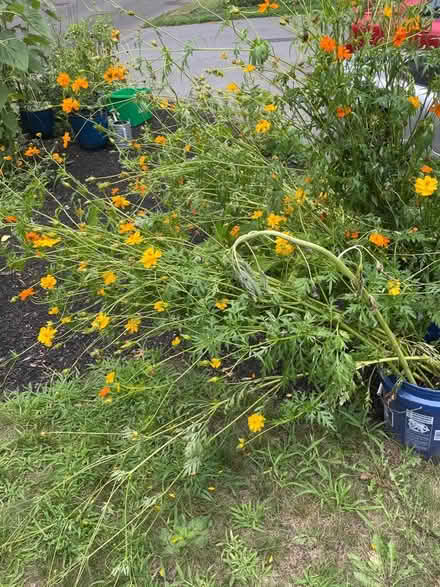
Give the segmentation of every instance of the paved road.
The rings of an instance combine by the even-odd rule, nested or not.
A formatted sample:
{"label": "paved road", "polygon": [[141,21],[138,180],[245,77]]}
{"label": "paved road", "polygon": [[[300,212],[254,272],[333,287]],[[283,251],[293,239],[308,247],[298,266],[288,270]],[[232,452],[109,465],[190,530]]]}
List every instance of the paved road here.
{"label": "paved road", "polygon": [[58,16],[62,19],[63,23],[68,24],[72,22],[76,22],[80,19],[99,14],[107,14],[111,16],[115,27],[123,31],[134,29],[139,26],[140,21],[134,17],[126,14],[121,8],[127,10],[131,10],[140,16],[150,19],[155,17],[164,12],[178,8],[191,0],[55,0],[56,7]]}
{"label": "paved road", "polygon": [[[157,40],[159,35],[177,61],[182,60],[185,46],[190,43],[194,49],[194,53],[189,59],[188,63],[191,76],[205,75],[208,82],[215,88],[225,88],[229,82],[242,83],[244,75],[241,67],[232,65],[233,50],[237,42],[237,34],[230,28],[221,29],[221,23],[210,23],[159,28],[159,32],[152,29],[144,29],[141,33],[142,45],[136,49],[129,35],[125,38],[121,35],[121,47],[127,51],[121,55],[121,59],[128,62],[133,58],[140,55],[151,62],[159,80],[163,64],[160,46],[156,48],[151,46],[151,40]],[[294,63],[302,58],[297,43],[292,44],[292,33],[279,25],[279,18],[271,17],[239,21],[235,23],[237,29],[248,28],[250,40],[258,37],[270,41],[274,55],[288,63]],[[184,96],[189,94],[192,86],[191,80],[180,72],[178,68],[174,68],[170,78],[173,87],[177,95]],[[267,77],[253,73],[252,78],[256,84],[272,89],[270,82]],[[206,69],[220,69],[224,71],[224,78],[206,74]],[[248,59],[248,51],[244,49],[240,56],[246,63]],[[161,89],[156,82],[156,88],[163,94],[172,96],[171,92]],[[223,51],[228,54],[229,60],[222,59]],[[154,87],[148,80],[141,80]]]}

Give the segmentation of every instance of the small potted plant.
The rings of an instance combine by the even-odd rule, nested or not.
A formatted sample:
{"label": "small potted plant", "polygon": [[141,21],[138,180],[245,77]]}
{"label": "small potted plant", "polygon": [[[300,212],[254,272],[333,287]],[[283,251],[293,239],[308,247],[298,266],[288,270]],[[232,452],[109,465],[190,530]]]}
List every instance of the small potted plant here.
{"label": "small potted plant", "polygon": [[43,73],[33,73],[28,75],[25,84],[22,79],[16,81],[20,105],[20,121],[24,132],[30,133],[34,136],[41,133],[42,138],[49,138],[53,136],[55,124],[55,114],[53,106],[55,97],[50,84],[48,75]]}
{"label": "small potted plant", "polygon": [[92,24],[86,21],[70,26],[63,39],[59,39],[53,59],[53,67],[56,72],[56,84],[60,94],[59,101],[62,111],[67,114],[76,139],[83,149],[98,149],[104,147],[108,140],[108,114],[106,104],[106,96],[110,88],[125,82],[127,69],[116,60],[115,53],[119,38],[119,32],[112,28],[111,24],[105,19],[98,19]]}

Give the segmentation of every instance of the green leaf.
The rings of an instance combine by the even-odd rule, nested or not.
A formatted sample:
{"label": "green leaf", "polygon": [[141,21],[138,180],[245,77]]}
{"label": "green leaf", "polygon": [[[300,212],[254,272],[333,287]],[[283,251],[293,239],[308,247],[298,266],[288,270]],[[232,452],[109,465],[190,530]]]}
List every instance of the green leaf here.
{"label": "green leaf", "polygon": [[28,70],[29,60],[29,51],[26,45],[23,41],[14,38],[4,39],[0,39],[0,64],[8,65],[15,69],[25,72]]}
{"label": "green leaf", "polygon": [[2,116],[2,120],[4,124],[8,129],[9,131],[14,132],[16,131],[18,127],[17,116],[12,112],[5,112]]}
{"label": "green leaf", "polygon": [[10,93],[10,89],[4,84],[0,83],[0,110],[2,110],[8,99],[9,93]]}
{"label": "green leaf", "polygon": [[39,35],[48,39],[50,38],[50,33],[48,25],[45,19],[43,19],[41,14],[39,10],[33,10],[28,12],[24,19],[29,26]]}

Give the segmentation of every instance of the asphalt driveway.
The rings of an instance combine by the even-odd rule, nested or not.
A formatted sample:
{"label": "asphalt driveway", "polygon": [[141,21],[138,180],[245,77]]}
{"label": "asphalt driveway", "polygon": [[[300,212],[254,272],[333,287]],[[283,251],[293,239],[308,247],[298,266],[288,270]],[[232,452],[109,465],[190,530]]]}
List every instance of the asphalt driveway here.
{"label": "asphalt driveway", "polygon": [[90,16],[101,14],[106,14],[112,17],[113,25],[122,31],[126,31],[137,28],[141,24],[140,20],[133,16],[127,15],[124,10],[134,11],[138,15],[149,20],[163,13],[180,7],[189,2],[189,0],[55,0],[56,11],[64,26]]}

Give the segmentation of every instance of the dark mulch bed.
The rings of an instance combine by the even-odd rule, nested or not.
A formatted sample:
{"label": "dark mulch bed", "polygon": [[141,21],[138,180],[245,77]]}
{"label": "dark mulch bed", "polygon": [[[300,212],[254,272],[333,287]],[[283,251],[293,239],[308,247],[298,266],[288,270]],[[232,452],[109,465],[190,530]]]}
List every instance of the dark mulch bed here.
{"label": "dark mulch bed", "polygon": [[[94,334],[86,335],[73,332],[60,347],[47,348],[37,341],[38,331],[50,318],[47,304],[33,301],[32,297],[23,302],[19,301],[12,303],[11,299],[21,291],[38,283],[40,278],[44,273],[44,265],[36,259],[26,263],[22,271],[8,269],[6,259],[0,256],[0,393],[25,389],[48,381],[55,373],[65,369],[74,367],[80,371],[84,370],[96,360],[95,353],[91,354],[97,344],[103,348],[107,345],[98,343],[98,335]],[[84,151],[75,144],[70,144],[68,151],[68,170],[74,177],[82,182],[91,176],[104,178],[119,174],[121,170],[117,151],[110,145],[99,151]],[[48,223],[56,210],[60,205],[65,209],[59,219],[70,225],[69,215],[81,204],[79,196],[74,195],[71,188],[63,186],[61,182],[55,182],[52,190],[57,199],[47,198],[42,208],[36,212],[35,219],[42,224]],[[149,124],[154,133],[163,134],[174,131],[177,127],[174,118],[164,109],[155,112]],[[160,203],[151,196],[135,204],[150,210],[159,207]],[[151,341],[153,347],[168,343],[173,336],[170,332],[170,336],[160,337]],[[98,193],[98,189],[94,183],[87,184],[91,192]],[[134,139],[141,134],[142,130],[139,126],[135,131]],[[105,350],[106,357],[114,350],[110,347]],[[46,147],[51,149],[53,141],[47,141]],[[1,234],[9,234],[8,229]],[[61,326],[60,333],[64,333]]]}

